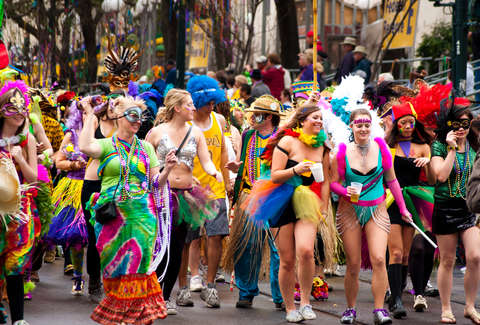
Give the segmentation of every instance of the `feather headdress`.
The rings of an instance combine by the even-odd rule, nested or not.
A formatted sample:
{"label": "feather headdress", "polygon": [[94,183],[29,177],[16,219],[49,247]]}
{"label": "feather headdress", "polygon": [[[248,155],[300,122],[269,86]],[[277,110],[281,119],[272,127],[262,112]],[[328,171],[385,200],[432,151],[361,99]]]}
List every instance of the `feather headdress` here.
{"label": "feather headdress", "polygon": [[121,46],[119,53],[114,51],[111,46],[110,39],[108,41],[108,50],[109,54],[105,58],[104,64],[109,74],[108,80],[111,85],[117,88],[127,88],[130,80],[132,79],[133,72],[137,70],[138,66],[138,59],[140,54],[132,48],[126,47]]}

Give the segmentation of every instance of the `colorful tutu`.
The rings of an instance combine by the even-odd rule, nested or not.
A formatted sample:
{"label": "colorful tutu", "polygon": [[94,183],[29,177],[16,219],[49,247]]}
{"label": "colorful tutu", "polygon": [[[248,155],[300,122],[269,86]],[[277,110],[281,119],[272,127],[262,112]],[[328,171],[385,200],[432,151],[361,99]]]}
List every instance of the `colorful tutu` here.
{"label": "colorful tutu", "polygon": [[81,204],[81,192],[83,184],[83,180],[75,179],[64,177],[60,181],[55,188],[52,197],[52,201],[55,206],[55,214],[46,237],[48,241],[61,245],[79,247],[87,246],[88,238],[85,221]]}
{"label": "colorful tutu", "polygon": [[173,215],[177,219],[172,221],[176,224],[180,224],[184,222],[190,225],[191,229],[195,230],[203,225],[206,220],[211,220],[215,218],[218,212],[219,206],[218,201],[211,199],[212,195],[208,190],[198,185],[194,185],[192,189],[184,190],[186,189],[172,189],[172,207]]}
{"label": "colorful tutu", "polygon": [[40,236],[42,237],[48,233],[52,220],[54,215],[55,207],[52,202],[52,196],[51,185],[47,183],[42,182],[38,182],[36,186],[37,188],[37,195],[35,198],[35,203],[37,210],[38,216],[40,220],[41,228],[41,232]]}
{"label": "colorful tutu", "polygon": [[38,223],[34,222],[39,219],[34,217],[34,204],[33,199],[36,193],[33,189],[22,191],[22,215],[27,217],[17,218],[10,218],[10,222],[7,224],[7,228],[2,227],[0,230],[0,264],[2,268],[0,272],[0,287],[2,287],[5,276],[24,274],[28,268],[31,260],[32,249],[35,241],[36,235],[39,231],[38,227]]}

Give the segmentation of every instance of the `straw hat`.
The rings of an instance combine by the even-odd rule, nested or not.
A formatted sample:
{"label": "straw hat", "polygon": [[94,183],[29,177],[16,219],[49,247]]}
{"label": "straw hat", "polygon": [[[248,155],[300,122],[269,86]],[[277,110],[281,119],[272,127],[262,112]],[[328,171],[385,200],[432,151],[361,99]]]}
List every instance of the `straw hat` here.
{"label": "straw hat", "polygon": [[358,45],[354,48],[353,53],[362,53],[367,56],[368,54],[368,53],[365,47],[361,45]]}
{"label": "straw hat", "polygon": [[356,39],[353,37],[345,37],[344,41],[340,44],[343,45],[349,45],[356,46]]}
{"label": "straw hat", "polygon": [[282,111],[282,105],[277,99],[270,95],[263,95],[255,100],[245,112],[256,113],[254,112],[260,113],[264,113],[282,116],[284,114]]}
{"label": "straw hat", "polygon": [[3,182],[0,182],[0,216],[9,215],[15,215],[19,213],[21,209],[21,197],[20,184],[17,172],[14,164],[12,160],[4,156],[0,158],[0,178]]}

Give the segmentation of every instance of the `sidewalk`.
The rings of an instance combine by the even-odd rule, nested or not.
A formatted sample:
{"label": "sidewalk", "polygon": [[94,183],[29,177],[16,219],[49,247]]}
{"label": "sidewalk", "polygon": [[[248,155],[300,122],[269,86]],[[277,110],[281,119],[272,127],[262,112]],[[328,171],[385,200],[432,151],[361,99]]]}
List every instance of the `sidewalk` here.
{"label": "sidewalk", "polygon": [[[428,305],[427,311],[423,313],[414,312],[413,307],[413,297],[410,293],[404,292],[403,297],[403,301],[408,314],[406,319],[402,320],[394,320],[394,323],[400,324],[403,321],[405,325],[422,324],[439,324],[441,312],[441,306],[439,297],[426,297]],[[340,318],[343,312],[346,308],[346,303],[344,290],[343,277],[327,277],[327,283],[334,289],[329,294],[329,300],[320,302],[316,301],[312,298],[311,302],[314,309],[331,315]],[[373,297],[371,293],[371,271],[362,271],[360,275],[359,292],[357,302],[357,324],[372,324]],[[457,324],[472,324],[471,321],[463,317],[464,301],[463,276],[459,268],[455,268],[452,293],[452,308],[457,320]],[[269,296],[271,295],[269,283],[263,282],[259,285],[261,293]],[[436,288],[436,269],[431,278],[432,283]],[[346,271],[344,265],[340,270],[341,275]],[[411,287],[410,279],[408,279],[407,289]]]}

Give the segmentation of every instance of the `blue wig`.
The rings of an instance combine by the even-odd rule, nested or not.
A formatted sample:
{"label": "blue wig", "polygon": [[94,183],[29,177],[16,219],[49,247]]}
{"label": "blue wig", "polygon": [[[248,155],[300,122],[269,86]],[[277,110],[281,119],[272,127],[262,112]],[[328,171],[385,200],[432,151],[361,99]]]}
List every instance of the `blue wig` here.
{"label": "blue wig", "polygon": [[214,79],[204,75],[199,76],[195,76],[190,79],[187,84],[187,89],[190,93],[195,106],[198,109],[207,105],[213,100],[216,104],[226,101],[225,92],[219,88],[218,82]]}

